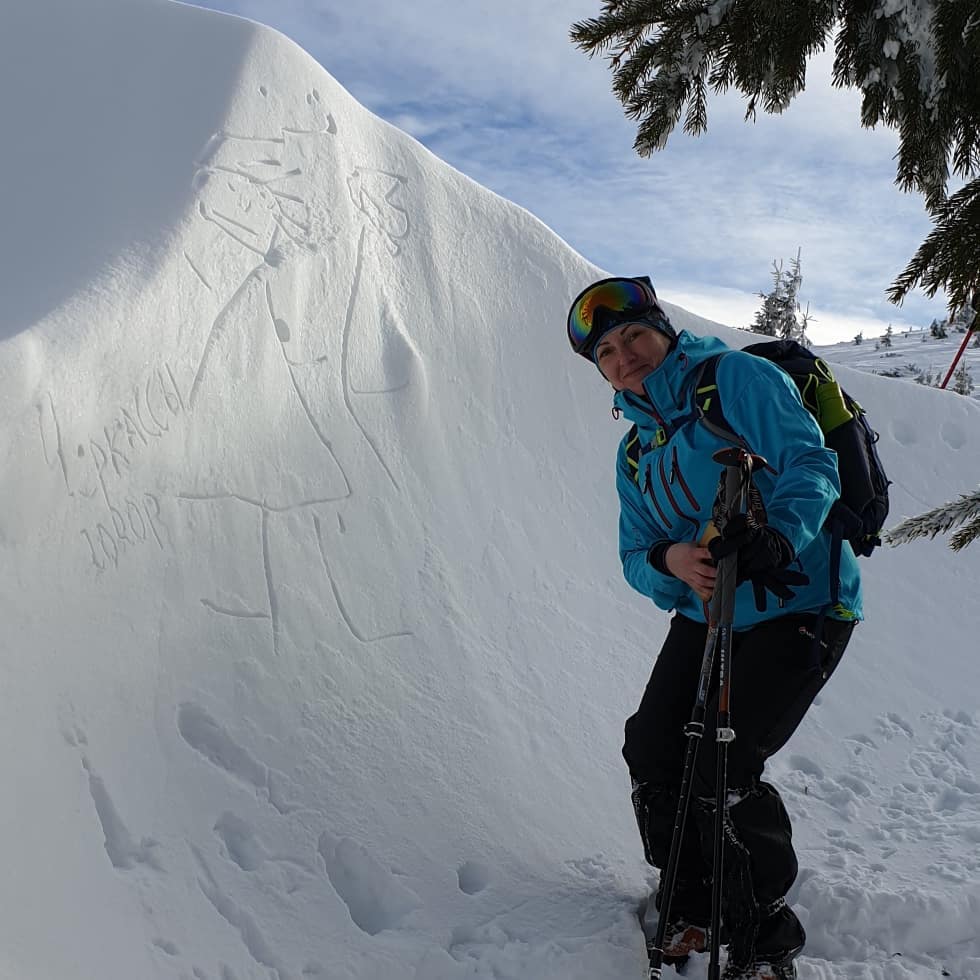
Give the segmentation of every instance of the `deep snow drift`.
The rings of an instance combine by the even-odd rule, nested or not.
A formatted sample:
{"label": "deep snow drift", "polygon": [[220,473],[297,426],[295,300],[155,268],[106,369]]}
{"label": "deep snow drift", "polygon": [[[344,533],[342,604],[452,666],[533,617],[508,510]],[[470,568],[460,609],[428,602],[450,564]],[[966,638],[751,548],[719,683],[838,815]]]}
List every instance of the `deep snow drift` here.
{"label": "deep snow drift", "polygon": [[[642,975],[644,956],[633,909],[648,887],[618,753],[621,723],[638,699],[668,619],[623,584],[617,558],[612,457],[620,432],[599,376],[567,351],[562,322],[568,299],[597,272],[527,213],[482,189],[358,106],[317,64],[283,37],[253,24],[160,0],[32,0],[4,10],[1,39],[4,223],[0,323],[0,582],[3,773],[0,977],[14,980],[499,978],[609,980]],[[980,574],[980,546],[954,557],[937,541],[884,552],[866,565],[868,615],[833,683],[772,769],[795,817],[803,871],[792,895],[811,934],[801,978],[980,977],[980,726],[973,585]],[[980,478],[980,409],[970,399],[843,370],[844,380],[879,425],[897,520],[973,488]],[[749,338],[676,309],[677,324],[741,343]]]}

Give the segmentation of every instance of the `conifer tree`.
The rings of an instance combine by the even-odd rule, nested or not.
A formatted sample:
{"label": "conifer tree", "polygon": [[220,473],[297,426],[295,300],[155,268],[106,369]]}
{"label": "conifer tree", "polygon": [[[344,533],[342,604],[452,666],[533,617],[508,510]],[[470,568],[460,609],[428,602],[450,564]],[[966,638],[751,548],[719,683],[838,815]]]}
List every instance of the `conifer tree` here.
{"label": "conifer tree", "polygon": [[776,326],[779,320],[783,306],[782,289],[782,281],[783,275],[782,266],[774,260],[773,265],[773,289],[768,293],[757,293],[762,300],[762,304],[749,328],[753,332],[772,337],[776,336]]}
{"label": "conifer tree", "polygon": [[964,333],[970,328],[974,321],[975,314],[972,308],[968,306],[957,310],[947,321],[949,328],[958,333]]}
{"label": "conifer tree", "polygon": [[855,346],[861,345],[864,339],[863,336],[863,331],[857,334],[854,338],[853,342]]}
{"label": "conifer tree", "polygon": [[965,362],[962,362],[954,375],[954,382],[953,389],[956,393],[967,396],[971,395],[974,389],[974,382]]}
{"label": "conifer tree", "polygon": [[881,344],[883,347],[890,348],[892,347],[892,340],[893,332],[892,325],[889,323],[885,332],[881,338]]}
{"label": "conifer tree", "polygon": [[[903,191],[920,191],[934,223],[932,231],[887,292],[896,304],[918,285],[931,297],[943,289],[951,310],[965,306],[980,283],[980,91],[980,18],[975,0],[801,0],[600,0],[600,15],[572,25],[570,38],[589,55],[607,54],[612,72],[613,90],[630,118],[638,122],[635,150],[643,157],[663,148],[682,115],[684,131],[697,135],[707,130],[708,93],[735,88],[747,98],[746,119],[754,118],[758,109],[780,114],[805,87],[808,58],[832,44],[834,48],[833,84],[838,87],[858,89],[862,95],[861,124],[867,128],[882,124],[899,131],[896,182]],[[951,176],[964,183],[953,195],[947,194]]]}
{"label": "conifer tree", "polygon": [[806,329],[810,319],[808,310],[802,311],[799,299],[799,291],[802,285],[801,256],[800,251],[791,263],[789,271],[784,271],[781,261],[773,261],[773,289],[768,293],[759,293],[762,303],[750,327],[751,331],[768,336],[797,341],[804,345],[808,344]]}

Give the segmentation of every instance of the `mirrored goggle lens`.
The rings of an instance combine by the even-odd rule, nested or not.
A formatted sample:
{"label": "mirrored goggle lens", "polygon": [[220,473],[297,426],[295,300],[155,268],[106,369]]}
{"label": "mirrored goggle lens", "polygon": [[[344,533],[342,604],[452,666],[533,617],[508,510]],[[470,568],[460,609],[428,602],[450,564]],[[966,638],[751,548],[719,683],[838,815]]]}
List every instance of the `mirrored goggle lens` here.
{"label": "mirrored goggle lens", "polygon": [[652,296],[642,284],[632,280],[618,279],[595,285],[580,296],[573,306],[569,316],[568,327],[569,338],[574,349],[579,353],[588,347],[592,333],[596,325],[594,319],[596,311],[603,307],[610,315],[647,312],[651,304]]}

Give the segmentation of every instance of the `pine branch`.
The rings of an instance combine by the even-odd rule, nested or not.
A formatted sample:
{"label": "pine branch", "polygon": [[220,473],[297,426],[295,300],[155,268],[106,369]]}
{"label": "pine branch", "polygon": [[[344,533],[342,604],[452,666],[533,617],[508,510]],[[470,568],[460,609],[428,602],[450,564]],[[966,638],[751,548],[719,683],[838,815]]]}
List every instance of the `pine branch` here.
{"label": "pine branch", "polygon": [[973,293],[980,289],[980,269],[976,257],[980,252],[980,176],[931,209],[936,225],[888,291],[889,299],[898,305],[915,286],[921,286],[928,296],[933,296],[942,288],[947,295],[950,311],[969,306]]}
{"label": "pine branch", "polygon": [[977,518],[954,534],[950,540],[950,546],[953,551],[960,551],[974,540],[980,537],[980,518]]}
{"label": "pine branch", "polygon": [[780,112],[804,89],[808,56],[822,49],[836,17],[836,0],[777,3],[765,0],[603,0],[601,15],[571,25],[570,39],[590,56],[610,51],[614,91],[630,117],[639,122],[635,148],[644,157],[663,147],[683,115],[687,132],[696,136],[707,128],[707,91],[721,92],[733,85],[750,97],[749,116],[760,101],[767,112]]}
{"label": "pine branch", "polygon": [[883,534],[889,545],[895,546],[922,537],[934,538],[938,534],[943,533],[969,520],[974,519],[972,524],[957,533],[953,540],[967,536],[954,550],[958,550],[963,547],[977,535],[976,526],[980,517],[980,488],[973,493],[961,495],[957,501],[949,502],[926,513],[906,520]]}
{"label": "pine branch", "polygon": [[[976,0],[670,0],[599,0],[600,14],[571,26],[571,40],[590,56],[607,52],[613,76],[613,91],[637,126],[634,148],[643,157],[663,148],[681,120],[686,133],[698,135],[707,130],[709,95],[735,88],[746,100],[746,119],[754,119],[758,107],[769,113],[781,113],[805,87],[807,65],[812,56],[834,43],[833,84],[861,90],[861,125],[868,127],[884,124],[899,134],[895,182],[904,190],[921,192],[936,224],[933,231],[887,292],[897,305],[917,286],[931,296],[945,290],[951,310],[963,305],[980,284],[980,98],[980,21]],[[947,189],[952,176],[972,182],[950,197]]]}

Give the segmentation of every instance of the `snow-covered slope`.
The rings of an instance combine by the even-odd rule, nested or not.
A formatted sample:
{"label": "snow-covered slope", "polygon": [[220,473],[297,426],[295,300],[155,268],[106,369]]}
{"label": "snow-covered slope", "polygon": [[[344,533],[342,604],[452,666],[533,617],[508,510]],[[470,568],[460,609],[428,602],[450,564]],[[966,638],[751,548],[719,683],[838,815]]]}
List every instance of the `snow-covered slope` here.
{"label": "snow-covered slope", "polygon": [[[928,328],[896,332],[888,341],[872,338],[859,344],[842,343],[820,347],[818,352],[834,364],[843,364],[861,371],[895,379],[938,387],[955,363],[956,367],[946,387],[950,393],[967,393],[975,399],[980,399],[980,334],[972,332],[968,339],[964,333],[954,331],[944,338],[935,338]],[[965,374],[964,392],[955,391],[962,370]]]}
{"label": "snow-covered slope", "polygon": [[[503,978],[583,980],[641,975],[644,957],[633,909],[647,887],[619,755],[620,723],[636,703],[668,620],[620,581],[611,457],[620,433],[600,378],[566,349],[562,321],[569,297],[597,272],[527,213],[480,188],[356,104],[323,69],[283,37],[251,24],[160,0],[26,0],[3,11],[1,129],[14,141],[0,157],[5,221],[0,350],[0,585],[3,773],[0,977],[18,980]],[[774,769],[796,819],[803,869],[794,897],[811,930],[804,979],[933,976],[939,960],[957,977],[980,976],[978,832],[980,735],[974,697],[980,680],[968,586],[980,572],[980,548],[953,558],[935,541],[876,556],[868,566],[868,615],[839,674]],[[977,484],[980,410],[972,401],[856,374],[845,379],[879,423],[898,517]],[[675,310],[678,325],[744,342],[744,336]]]}

